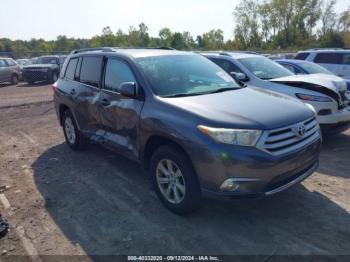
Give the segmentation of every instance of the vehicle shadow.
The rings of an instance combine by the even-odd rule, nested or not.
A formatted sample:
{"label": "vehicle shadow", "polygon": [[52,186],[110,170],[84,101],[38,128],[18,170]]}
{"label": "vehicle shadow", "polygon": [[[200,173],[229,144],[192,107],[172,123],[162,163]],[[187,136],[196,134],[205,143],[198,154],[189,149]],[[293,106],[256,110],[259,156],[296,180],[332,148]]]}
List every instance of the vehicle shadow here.
{"label": "vehicle shadow", "polygon": [[152,189],[149,177],[137,164],[97,146],[92,146],[84,152],[72,152],[66,144],[60,144],[47,150],[32,164],[36,186],[45,199],[45,207],[57,225],[72,244],[81,246],[88,255],[107,255],[130,254],[134,255],[169,254],[177,255],[188,254],[241,254],[260,255],[283,254],[350,254],[350,216],[348,212],[325,196],[316,192],[311,192],[301,185],[269,198],[227,201],[205,200],[201,210],[187,216],[177,216],[163,208]]}
{"label": "vehicle shadow", "polygon": [[0,83],[0,88],[12,86],[17,86],[12,84],[13,83],[7,82],[3,82],[5,83]]}
{"label": "vehicle shadow", "polygon": [[346,132],[336,135],[326,136],[323,141],[323,146],[322,151],[320,157],[320,166],[319,171],[324,174],[331,176],[335,176],[347,178],[350,178],[349,166],[350,152],[350,132],[344,133]]}
{"label": "vehicle shadow", "polygon": [[37,82],[30,84],[26,82],[21,82],[16,86],[23,87],[30,87],[41,86],[45,86],[49,84],[48,82],[44,81],[39,81],[41,82]]}

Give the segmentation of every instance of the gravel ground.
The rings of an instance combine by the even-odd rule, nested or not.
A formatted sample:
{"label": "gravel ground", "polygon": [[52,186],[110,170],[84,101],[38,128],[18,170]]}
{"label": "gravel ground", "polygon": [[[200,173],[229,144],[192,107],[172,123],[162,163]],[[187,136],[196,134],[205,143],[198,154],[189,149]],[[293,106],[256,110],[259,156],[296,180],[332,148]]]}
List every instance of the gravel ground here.
{"label": "gravel ground", "polygon": [[148,175],[136,164],[114,153],[93,145],[83,152],[73,152],[66,145],[51,102],[50,86],[19,86],[0,87],[0,187],[6,185],[11,187],[2,193],[10,203],[7,207],[0,203],[0,209],[8,219],[11,226],[9,234],[0,240],[0,259],[15,259],[17,255],[88,255],[87,259],[94,255],[146,254],[201,254],[264,255],[272,262],[279,255],[350,255],[350,174],[349,170],[350,148],[350,131],[325,139],[320,168],[316,173],[301,184],[270,198],[226,201],[205,200],[202,210],[185,217],[179,217],[164,209],[153,192]]}

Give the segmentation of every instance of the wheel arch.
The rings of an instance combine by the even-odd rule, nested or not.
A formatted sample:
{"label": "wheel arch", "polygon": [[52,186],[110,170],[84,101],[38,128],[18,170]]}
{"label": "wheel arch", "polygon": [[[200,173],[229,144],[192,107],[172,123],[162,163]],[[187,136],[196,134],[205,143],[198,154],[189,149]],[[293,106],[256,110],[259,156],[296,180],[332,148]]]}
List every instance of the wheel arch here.
{"label": "wheel arch", "polygon": [[142,162],[143,166],[147,171],[150,167],[150,165],[151,159],[153,154],[159,147],[167,145],[175,148],[179,151],[183,153],[190,162],[193,168],[194,166],[192,160],[188,153],[185,149],[183,145],[182,145],[174,139],[170,138],[166,136],[155,134],[157,135],[152,135],[148,138],[143,150],[142,155]]}
{"label": "wheel arch", "polygon": [[59,107],[59,120],[61,127],[63,124],[63,118],[65,111],[70,110],[70,108],[66,105],[64,104],[60,104]]}

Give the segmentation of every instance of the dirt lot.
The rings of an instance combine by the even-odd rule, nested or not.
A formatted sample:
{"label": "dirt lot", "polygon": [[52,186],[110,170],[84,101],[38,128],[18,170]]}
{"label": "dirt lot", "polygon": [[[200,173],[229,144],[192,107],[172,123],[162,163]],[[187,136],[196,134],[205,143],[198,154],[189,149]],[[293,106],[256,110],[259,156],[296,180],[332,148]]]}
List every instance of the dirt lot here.
{"label": "dirt lot", "polygon": [[350,131],[324,140],[320,170],[300,185],[272,197],[261,199],[238,200],[225,202],[206,200],[202,209],[188,217],[179,217],[164,209],[153,192],[147,174],[136,164],[111,152],[93,145],[83,152],[73,152],[66,145],[51,102],[51,86],[33,86],[20,85],[19,87],[0,86],[0,185],[11,186],[1,196],[0,209],[8,219],[11,226],[9,234],[0,240],[0,258],[9,258],[13,255],[71,255],[164,254],[248,254],[263,255],[272,259],[281,255],[350,255]]}

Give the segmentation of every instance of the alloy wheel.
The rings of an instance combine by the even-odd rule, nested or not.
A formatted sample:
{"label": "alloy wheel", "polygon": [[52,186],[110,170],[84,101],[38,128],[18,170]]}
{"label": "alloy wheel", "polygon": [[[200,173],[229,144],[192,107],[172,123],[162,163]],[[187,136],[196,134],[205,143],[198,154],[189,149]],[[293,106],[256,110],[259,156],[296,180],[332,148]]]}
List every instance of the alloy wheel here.
{"label": "alloy wheel", "polygon": [[175,162],[169,159],[162,159],[158,164],[156,170],[156,174],[157,184],[162,194],[169,202],[174,204],[178,204],[182,202],[184,198],[186,193],[185,180],[182,172]]}

